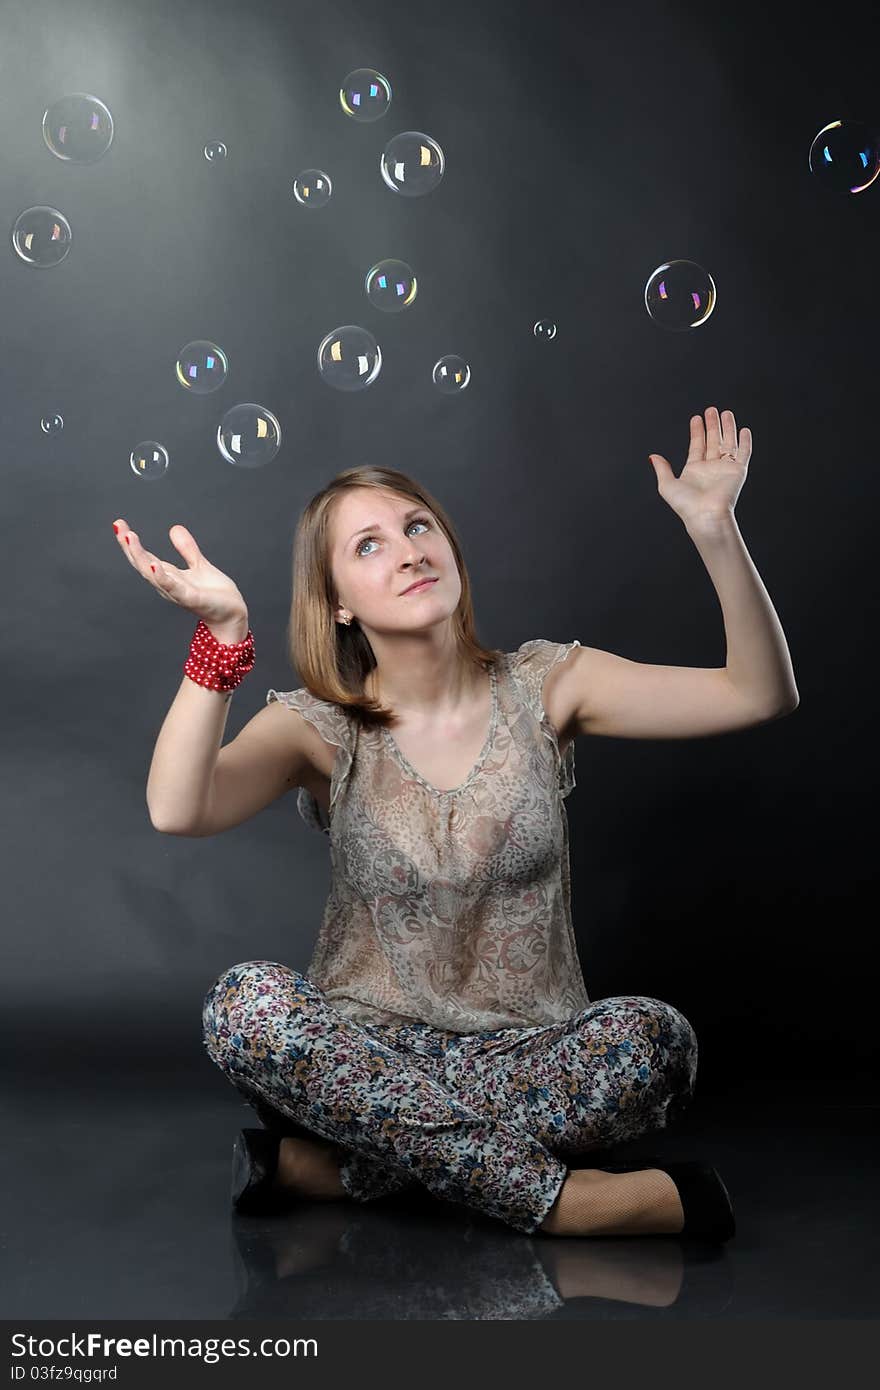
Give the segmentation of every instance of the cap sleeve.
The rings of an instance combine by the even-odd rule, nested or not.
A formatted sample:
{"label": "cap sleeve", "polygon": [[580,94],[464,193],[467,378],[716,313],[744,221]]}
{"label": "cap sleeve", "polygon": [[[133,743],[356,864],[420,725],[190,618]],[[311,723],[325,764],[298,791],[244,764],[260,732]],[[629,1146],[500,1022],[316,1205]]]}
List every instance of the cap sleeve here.
{"label": "cap sleeve", "polygon": [[564,754],[560,758],[557,733],[543,706],[543,687],[546,676],[555,665],[565,659],[573,649],[582,646],[577,638],[563,644],[542,638],[524,642],[515,652],[509,654],[509,670],[518,683],[525,701],[553,748],[557,757],[559,774],[559,791],[563,797],[567,797],[576,785],[574,754],[574,739],[569,742]]}
{"label": "cap sleeve", "polygon": [[[347,716],[338,705],[318,699],[305,687],[282,693],[271,688],[267,693],[266,704],[278,701],[297,711],[316,729],[325,742],[335,745],[337,750],[331,775],[330,796],[330,815],[331,819],[337,798],[349,775],[354,751],[354,734]],[[300,816],[310,828],[329,835],[330,820],[307,787],[299,787],[297,805]]]}

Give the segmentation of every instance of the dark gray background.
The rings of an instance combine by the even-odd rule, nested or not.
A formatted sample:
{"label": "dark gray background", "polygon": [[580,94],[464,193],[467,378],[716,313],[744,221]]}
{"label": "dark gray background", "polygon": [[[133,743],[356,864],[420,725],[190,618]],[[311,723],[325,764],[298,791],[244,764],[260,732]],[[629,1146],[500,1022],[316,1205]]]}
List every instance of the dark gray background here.
{"label": "dark gray background", "polygon": [[[178,563],[167,529],[182,522],[247,597],[258,662],[231,702],[228,742],[276,689],[300,685],[285,656],[292,534],[303,505],[337,470],[366,461],[408,470],[438,496],[457,523],[472,576],[481,639],[508,650],[533,637],[579,641],[646,662],[712,667],[726,659],[721,609],[696,548],[657,491],[649,451],[683,465],[690,415],[717,404],[752,429],[754,450],[736,518],[789,640],[801,703],[792,717],[735,735],[682,741],[577,740],[577,789],[569,799],[575,929],[590,998],[643,992],[685,1011],[700,1035],[702,1085],[734,1077],[873,1077],[878,1054],[865,896],[875,884],[876,403],[880,181],[857,197],[819,189],[806,164],[814,134],[834,117],[880,118],[873,7],[838,5],[814,28],[797,5],[606,5],[320,3],[39,2],[2,6],[2,192],[8,251],[1,257],[3,429],[4,1019],[20,1065],[99,1076],[171,1067],[169,1084],[209,1066],[200,1049],[201,998],[222,968],[257,957],[306,968],[329,884],[327,844],[300,821],[292,795],[220,839],[173,839],[151,829],[144,794],[155,738],[180,682],[194,621],[160,600],[120,556],[111,521],[123,515],[149,548]],[[692,258],[715,276],[719,302],[708,322],[688,334],[660,330],[644,311],[644,283],[658,264]],[[74,90],[106,101],[117,127],[111,151],[93,166],[62,164],[40,136],[44,108]],[[316,373],[316,345],[330,328],[354,321],[373,330],[385,359],[374,386],[350,395],[329,389]],[[395,132],[416,128],[435,137],[448,159],[442,184],[425,198],[397,198],[378,176],[379,153]],[[284,441],[275,462],[257,471],[230,468],[214,444],[220,413],[252,399],[279,415]],[[17,213],[36,203],[58,207],[74,228],[69,257],[48,271],[25,267],[8,242]],[[196,337],[217,341],[231,361],[224,389],[199,399],[181,390],[172,371],[178,348]],[[411,262],[421,288],[408,313],[382,315],[363,296],[366,269],[387,255]],[[343,116],[336,93],[356,66],[378,67],[395,93],[386,118],[363,126]],[[327,209],[308,213],[291,197],[291,179],[310,165],[330,172],[335,192]],[[471,362],[472,383],[458,400],[435,392],[430,367],[453,350]],[[172,466],[158,483],[138,482],[127,458],[143,438],[163,441]],[[209,165],[203,144],[224,139],[229,159]],[[558,322],[553,343],[532,337],[538,317]],[[63,433],[45,438],[39,417],[59,411]]]}

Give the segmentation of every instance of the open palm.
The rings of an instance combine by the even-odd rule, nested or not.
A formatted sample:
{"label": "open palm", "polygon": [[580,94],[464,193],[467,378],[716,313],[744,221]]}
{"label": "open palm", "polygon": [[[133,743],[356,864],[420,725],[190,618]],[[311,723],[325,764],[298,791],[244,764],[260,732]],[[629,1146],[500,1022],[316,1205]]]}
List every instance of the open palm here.
{"label": "open palm", "polygon": [[704,522],[710,523],[732,516],[739,493],[745,480],[752,449],[751,431],[745,426],[738,437],[733,411],[726,410],[721,413],[713,406],[705,411],[705,429],[702,416],[692,416],[690,423],[690,444],[687,459],[680,475],[676,478],[668,461],[662,456],[654,454],[650,456],[657,477],[659,494],[689,528]]}

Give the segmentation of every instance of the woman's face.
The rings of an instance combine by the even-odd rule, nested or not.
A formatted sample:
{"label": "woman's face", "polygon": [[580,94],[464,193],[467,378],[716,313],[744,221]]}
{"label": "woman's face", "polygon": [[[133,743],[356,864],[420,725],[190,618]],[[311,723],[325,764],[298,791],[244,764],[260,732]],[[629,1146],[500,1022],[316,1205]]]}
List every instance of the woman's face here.
{"label": "woman's face", "polygon": [[[331,567],[338,603],[336,618],[353,615],[365,630],[396,631],[427,627],[445,620],[456,611],[461,593],[461,582],[452,548],[431,511],[408,498],[360,486],[337,497],[331,519]],[[404,592],[415,580],[428,576],[436,581],[408,593]]]}

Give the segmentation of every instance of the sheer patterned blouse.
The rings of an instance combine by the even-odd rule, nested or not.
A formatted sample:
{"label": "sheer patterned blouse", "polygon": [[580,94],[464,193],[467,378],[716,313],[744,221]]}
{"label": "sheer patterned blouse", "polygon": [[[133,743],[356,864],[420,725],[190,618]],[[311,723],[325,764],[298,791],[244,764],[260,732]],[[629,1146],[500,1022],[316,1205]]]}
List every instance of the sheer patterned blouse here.
{"label": "sheer patterned blouse", "polygon": [[436,790],[408,763],[388,728],[363,728],[338,705],[315,698],[305,687],[289,692],[268,691],[267,704],[277,699],[301,713],[335,749],[328,817],[307,788],[298,789],[298,810],[306,825],[329,837],[332,886],[307,972],[335,1008],[354,1021],[369,1023],[422,1023],[459,1034],[564,1021],[589,1004],[571,921],[568,823],[563,800],[576,785],[572,742],[560,758],[557,734],[542,705],[545,675],[581,643],[535,639],[506,654],[491,671],[492,715],[484,749],[465,780],[453,790]]}

